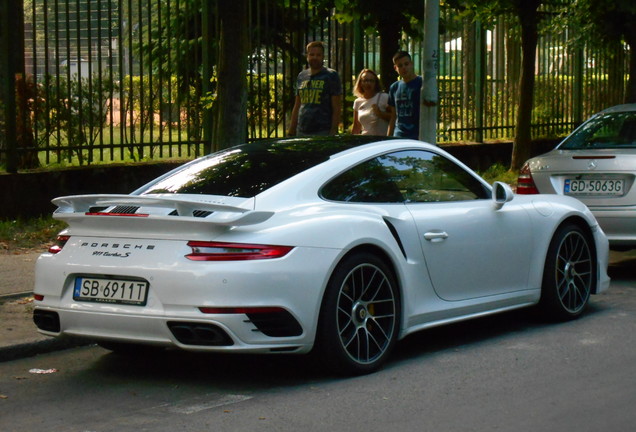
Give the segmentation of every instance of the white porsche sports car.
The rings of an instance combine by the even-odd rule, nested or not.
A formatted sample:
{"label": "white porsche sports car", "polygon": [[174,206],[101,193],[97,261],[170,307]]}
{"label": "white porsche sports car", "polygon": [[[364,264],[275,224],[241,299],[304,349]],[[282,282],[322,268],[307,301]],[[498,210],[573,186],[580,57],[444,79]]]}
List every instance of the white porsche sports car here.
{"label": "white porsche sports car", "polygon": [[133,346],[146,345],[215,352],[280,353],[316,353],[338,371],[355,374],[373,372],[385,362],[397,340],[421,329],[536,304],[553,319],[571,319],[582,313],[591,295],[608,289],[608,241],[588,208],[575,198],[549,195],[515,196],[506,184],[495,182],[492,187],[463,164],[438,147],[413,140],[350,136],[262,141],[226,149],[185,164],[128,195],[84,195],[57,198],[55,217],[69,223],[56,245],[38,258],[36,269],[34,320],[41,333],[61,337],[68,335],[90,339],[110,349],[123,351]]}

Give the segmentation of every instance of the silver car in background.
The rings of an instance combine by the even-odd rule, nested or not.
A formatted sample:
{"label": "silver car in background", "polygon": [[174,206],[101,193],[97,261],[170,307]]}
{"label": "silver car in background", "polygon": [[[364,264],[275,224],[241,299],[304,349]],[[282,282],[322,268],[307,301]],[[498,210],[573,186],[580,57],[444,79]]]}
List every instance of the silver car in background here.
{"label": "silver car in background", "polygon": [[517,194],[555,194],[572,196],[580,200],[588,206],[607,235],[612,249],[622,250],[636,248],[636,190],[634,186],[636,175],[636,104],[625,104],[609,108],[591,117],[560,143],[554,150],[529,160],[522,167],[518,180]]}

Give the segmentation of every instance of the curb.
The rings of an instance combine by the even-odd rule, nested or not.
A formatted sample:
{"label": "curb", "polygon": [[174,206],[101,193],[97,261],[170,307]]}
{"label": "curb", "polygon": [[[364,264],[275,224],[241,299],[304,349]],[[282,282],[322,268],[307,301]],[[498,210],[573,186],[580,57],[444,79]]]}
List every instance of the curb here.
{"label": "curb", "polygon": [[10,293],[4,294],[0,294],[0,304],[5,303],[3,302],[14,300],[19,298],[28,297],[33,295],[33,291],[26,291],[22,292]]}
{"label": "curb", "polygon": [[2,362],[20,359],[61,350],[88,345],[94,343],[89,341],[81,339],[68,337],[60,339],[54,338],[14,345],[0,347],[0,363]]}
{"label": "curb", "polygon": [[[31,321],[35,334],[20,341],[15,341],[11,338],[0,343],[0,363],[34,356],[91,344],[92,342],[88,340],[69,336],[60,338],[51,337],[37,334],[35,327]],[[22,292],[16,292],[0,294],[0,308],[6,303],[33,295],[32,291],[24,291]]]}

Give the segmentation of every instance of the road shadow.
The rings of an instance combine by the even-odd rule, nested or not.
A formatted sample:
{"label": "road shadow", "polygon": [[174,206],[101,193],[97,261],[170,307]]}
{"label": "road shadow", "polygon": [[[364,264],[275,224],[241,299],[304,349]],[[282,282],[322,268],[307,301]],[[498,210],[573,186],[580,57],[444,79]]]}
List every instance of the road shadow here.
{"label": "road shadow", "polygon": [[[103,350],[104,354],[91,366],[89,373],[98,373],[105,378],[126,381],[133,380],[141,382],[177,382],[181,385],[208,386],[216,391],[243,392],[267,390],[356,378],[337,375],[325,368],[317,357],[312,355],[261,355],[193,353],[175,350],[151,351],[136,355],[122,355]],[[399,341],[387,364],[386,369],[397,367],[404,362],[419,360],[425,361],[427,356],[438,353],[484,342],[488,343],[496,339],[530,331],[534,332],[558,324],[541,319],[533,308],[513,311],[420,331]],[[604,311],[604,305],[591,303],[582,319]]]}
{"label": "road shadow", "polygon": [[636,250],[630,250],[632,251],[618,252],[612,251],[610,255],[610,263],[608,267],[608,274],[612,279],[621,280],[634,280],[636,273]]}
{"label": "road shadow", "polygon": [[[108,378],[125,380],[177,382],[184,385],[208,385],[217,390],[234,392],[267,390],[278,387],[285,388],[317,382],[326,382],[347,378],[335,374],[324,367],[318,357],[311,355],[259,355],[195,353],[176,350],[153,350],[135,355],[122,355],[103,350],[103,355],[92,365],[91,370]],[[425,361],[427,356],[472,345],[528,332],[541,331],[544,327],[560,325],[541,318],[535,308],[527,308],[428,329],[413,334],[398,342],[386,368],[398,367],[404,362],[419,360]],[[622,254],[614,257],[608,271],[613,279],[632,279],[636,263],[636,255]],[[612,307],[602,301],[595,301],[594,295],[582,319],[607,312]]]}
{"label": "road shadow", "polygon": [[159,379],[163,381],[174,381],[184,384],[197,384],[212,385],[215,390],[239,392],[293,386],[303,383],[333,379],[334,375],[320,366],[312,356],[283,354],[279,355],[194,353],[176,350],[167,350],[148,352],[142,355],[133,356],[106,351],[92,367],[92,371],[118,379],[129,379],[153,381]]}

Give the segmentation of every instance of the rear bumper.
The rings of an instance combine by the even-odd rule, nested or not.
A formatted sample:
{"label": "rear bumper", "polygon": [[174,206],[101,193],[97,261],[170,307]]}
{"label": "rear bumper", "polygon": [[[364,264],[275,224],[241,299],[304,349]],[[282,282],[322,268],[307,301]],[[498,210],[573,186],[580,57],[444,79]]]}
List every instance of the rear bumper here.
{"label": "rear bumper", "polygon": [[[284,258],[258,261],[214,262],[191,261],[184,258],[173,264],[157,253],[157,260],[139,262],[117,259],[115,267],[108,258],[90,253],[67,258],[62,254],[73,252],[70,248],[57,255],[43,254],[36,265],[35,293],[42,297],[34,303],[40,319],[39,332],[56,337],[70,336],[99,341],[110,341],[173,347],[189,350],[263,353],[282,352],[308,352],[313,345],[323,291],[333,264],[340,251],[333,249],[298,247]],[[73,296],[74,280],[84,275],[108,276],[112,274],[124,279],[133,278],[149,281],[147,304],[142,306],[74,301]],[[274,312],[239,312],[240,308],[269,310]],[[215,343],[217,336],[222,343]]]}
{"label": "rear bumper", "polygon": [[[199,316],[187,318],[182,315],[173,317],[165,316],[149,316],[122,314],[112,314],[100,312],[91,312],[53,307],[36,306],[36,313],[57,315],[61,324],[60,330],[56,332],[39,328],[40,333],[56,337],[71,336],[96,341],[109,341],[167,347],[172,347],[192,351],[262,353],[286,352],[297,353],[309,352],[313,344],[313,338],[304,333],[298,337],[289,337],[273,338],[256,331],[245,315],[240,314],[223,316],[212,316],[206,319]],[[220,338],[214,336],[209,343],[184,340],[182,332],[172,331],[178,324],[180,329],[197,326],[202,329],[215,328],[222,335],[226,337],[227,341],[218,342]]]}
{"label": "rear bumper", "polygon": [[609,241],[611,247],[636,247],[636,208],[630,207],[624,208],[601,208],[589,207],[605,233]]}

